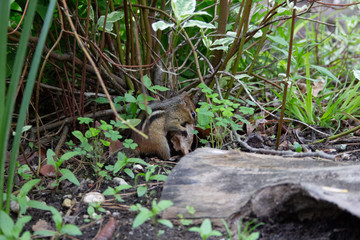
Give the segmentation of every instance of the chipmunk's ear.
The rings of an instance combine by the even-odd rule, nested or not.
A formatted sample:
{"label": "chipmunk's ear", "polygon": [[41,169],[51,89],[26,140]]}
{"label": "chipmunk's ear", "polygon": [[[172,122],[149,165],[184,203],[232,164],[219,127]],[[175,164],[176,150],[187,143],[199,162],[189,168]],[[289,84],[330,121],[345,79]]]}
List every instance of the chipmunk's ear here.
{"label": "chipmunk's ear", "polygon": [[184,92],[179,96],[182,96],[184,100],[185,99],[189,99],[190,100],[192,96],[193,95],[188,94],[190,93]]}

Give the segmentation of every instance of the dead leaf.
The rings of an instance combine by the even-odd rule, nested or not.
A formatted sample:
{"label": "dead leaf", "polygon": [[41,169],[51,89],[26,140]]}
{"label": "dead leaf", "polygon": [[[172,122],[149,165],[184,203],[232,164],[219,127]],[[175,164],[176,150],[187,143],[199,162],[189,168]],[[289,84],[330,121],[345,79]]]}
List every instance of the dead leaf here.
{"label": "dead leaf", "polygon": [[197,136],[201,139],[207,139],[207,137],[209,137],[211,133],[211,129],[210,128],[204,129],[197,127],[195,127],[195,130],[199,132],[198,133]]}
{"label": "dead leaf", "polygon": [[[319,77],[316,81],[311,81],[312,93],[313,96],[316,97],[317,97],[320,92],[324,89],[325,85],[325,81],[323,78]],[[304,94],[307,92],[307,87],[306,80],[302,79],[296,83],[301,93]]]}
{"label": "dead leaf", "polygon": [[112,238],[115,230],[116,228],[117,223],[114,217],[110,217],[109,221],[107,223],[104,227],[95,238],[97,240],[107,240]]}
{"label": "dead leaf", "polygon": [[123,148],[124,148],[123,143],[120,141],[119,140],[113,141],[111,139],[107,140],[111,143],[109,147],[109,153],[112,154],[116,152],[117,152]]}
{"label": "dead leaf", "polygon": [[39,219],[36,223],[36,224],[32,226],[32,230],[35,232],[36,231],[53,230],[52,229],[50,225],[49,222],[45,221],[46,220]]}
{"label": "dead leaf", "polygon": [[324,89],[325,85],[325,80],[321,77],[320,76],[317,80],[319,81],[316,81],[312,82],[312,95],[315,97],[317,97],[319,93],[320,92]]}
{"label": "dead leaf", "polygon": [[172,132],[171,135],[170,140],[173,144],[174,150],[176,151],[180,151],[181,149],[182,154],[185,155],[191,150],[191,146],[193,142],[193,135],[194,135],[192,130],[196,129],[194,124],[186,124],[186,128],[187,136],[184,136],[182,133],[178,132]]}
{"label": "dead leaf", "polygon": [[[47,177],[55,177],[56,175],[56,171],[53,165],[49,164],[48,164],[41,166],[40,170],[40,174]],[[58,172],[58,176],[61,176],[61,174],[62,173]]]}

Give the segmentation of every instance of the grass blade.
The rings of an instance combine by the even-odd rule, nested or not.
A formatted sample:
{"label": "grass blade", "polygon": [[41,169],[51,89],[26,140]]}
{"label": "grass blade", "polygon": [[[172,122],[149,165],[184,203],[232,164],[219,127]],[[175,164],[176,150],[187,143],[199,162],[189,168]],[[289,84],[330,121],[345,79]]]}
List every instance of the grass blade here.
{"label": "grass blade", "polygon": [[[20,109],[19,116],[16,128],[16,134],[14,138],[11,155],[11,159],[9,169],[9,174],[7,188],[7,192],[11,192],[12,190],[16,163],[16,159],[18,154],[21,135],[21,132],[24,125],[25,120],[28,107],[33,89],[36,77],[40,63],[43,49],[48,32],[52,22],[52,18],[54,10],[56,4],[56,0],[51,0],[49,4],[43,26],[34,55],[29,73],[25,90]],[[9,212],[10,194],[8,194],[6,201],[6,212]]]}

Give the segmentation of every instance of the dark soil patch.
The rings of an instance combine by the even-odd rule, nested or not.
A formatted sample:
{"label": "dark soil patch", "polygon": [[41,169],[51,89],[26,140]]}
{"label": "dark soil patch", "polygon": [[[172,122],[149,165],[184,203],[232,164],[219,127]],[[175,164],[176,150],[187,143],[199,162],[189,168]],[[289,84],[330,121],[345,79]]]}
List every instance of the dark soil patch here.
{"label": "dark soil patch", "polygon": [[[31,191],[29,195],[30,199],[46,202],[49,206],[55,207],[62,215],[65,223],[74,224],[81,229],[82,235],[72,239],[94,239],[112,216],[116,221],[116,228],[110,239],[156,239],[155,230],[150,220],[146,222],[133,230],[132,223],[138,212],[129,211],[130,206],[139,203],[145,207],[150,208],[153,200],[159,201],[162,189],[162,183],[155,181],[150,182],[149,189],[146,196],[138,197],[134,188],[121,192],[124,202],[118,202],[114,197],[106,196],[106,201],[102,206],[107,212],[96,212],[102,217],[98,220],[90,220],[87,212],[88,206],[82,200],[85,194],[92,191],[103,192],[110,186],[114,188],[118,185],[111,180],[105,180],[94,176],[92,168],[81,163],[68,161],[68,167],[75,170],[79,165],[81,170],[76,172],[76,176],[81,184],[80,188],[66,181],[62,182],[58,192],[54,189],[50,190],[47,187],[52,179],[47,179],[40,185],[44,188]],[[291,221],[280,223],[265,223],[254,231],[260,231],[260,239],[270,240],[277,239],[360,239],[360,231],[356,228],[360,223],[359,219],[346,215],[334,220],[324,219],[320,221],[306,222]],[[331,152],[334,148],[341,161],[358,161],[360,157],[360,145],[356,141],[352,144],[339,142],[331,144],[327,143],[307,146],[313,150],[319,149]],[[198,233],[188,231],[190,226],[175,225],[171,229],[160,225],[159,230],[164,232],[158,239],[201,239]],[[50,212],[33,209],[29,209],[26,214],[32,216],[32,220],[26,225],[25,229],[32,231],[32,226],[42,219],[49,223],[52,229],[56,228]],[[249,138],[248,144],[258,148],[274,148],[274,139],[263,135]],[[171,169],[174,163],[146,159],[149,163],[159,165],[156,174],[167,174]],[[73,201],[71,208],[61,206],[65,198],[69,198]],[[131,185],[136,185],[133,179],[122,173],[121,177]],[[293,134],[288,134],[285,139],[291,144],[285,146],[290,146],[296,140]],[[223,227],[219,229],[225,237],[213,237],[208,239],[226,239],[227,234]],[[140,176],[138,184],[144,184],[144,178]],[[22,186],[25,182],[17,182],[17,186]],[[68,237],[63,235],[60,239],[71,239]],[[315,140],[316,136],[312,135],[311,141]],[[115,164],[110,159],[109,164]],[[298,136],[305,136],[304,133]]]}

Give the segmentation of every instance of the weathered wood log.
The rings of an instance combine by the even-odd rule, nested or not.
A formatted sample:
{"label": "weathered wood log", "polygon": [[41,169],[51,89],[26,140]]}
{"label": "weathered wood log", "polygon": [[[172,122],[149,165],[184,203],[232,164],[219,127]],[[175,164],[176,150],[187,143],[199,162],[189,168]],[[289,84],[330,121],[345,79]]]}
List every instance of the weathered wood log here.
{"label": "weathered wood log", "polygon": [[[161,198],[173,201],[174,205],[164,211],[163,217],[172,219],[178,218],[178,214],[182,214],[185,218],[194,219],[210,218],[215,221],[220,219],[235,220],[250,216],[273,221],[284,219],[290,214],[301,220],[333,216],[338,212],[345,211],[350,213],[360,219],[360,164],[352,162],[337,162],[319,159],[305,158],[300,159],[266,155],[262,155],[236,151],[225,151],[207,148],[197,150],[183,157],[168,177],[163,190]],[[186,206],[195,207],[196,213],[192,215],[186,210]]]}

